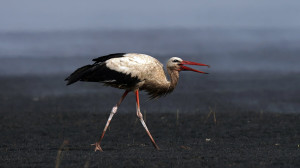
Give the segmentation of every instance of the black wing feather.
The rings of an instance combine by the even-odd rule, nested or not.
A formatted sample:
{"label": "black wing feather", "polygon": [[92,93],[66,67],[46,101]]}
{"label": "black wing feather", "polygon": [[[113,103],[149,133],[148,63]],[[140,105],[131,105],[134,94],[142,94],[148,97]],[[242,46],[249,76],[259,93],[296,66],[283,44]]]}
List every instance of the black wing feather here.
{"label": "black wing feather", "polygon": [[126,53],[113,53],[115,54],[111,54],[104,56],[99,57],[92,60],[92,61],[96,61],[94,62],[96,63],[104,62],[110,59],[115,58],[123,57]]}
{"label": "black wing feather", "polygon": [[91,72],[93,65],[88,65],[84,66],[80,68],[79,68],[76,70],[69,76],[64,80],[69,82],[66,83],[68,84],[66,85],[69,85],[78,81],[79,80],[80,80],[85,76],[90,73],[91,73]]}
{"label": "black wing feather", "polygon": [[113,70],[107,67],[105,63],[101,63],[103,64],[95,64],[93,65],[93,69],[90,74],[84,75],[86,76],[82,78],[82,81],[95,82],[101,82],[114,87],[121,88],[130,88],[135,86],[140,80],[136,77],[132,77],[131,74],[127,74]]}

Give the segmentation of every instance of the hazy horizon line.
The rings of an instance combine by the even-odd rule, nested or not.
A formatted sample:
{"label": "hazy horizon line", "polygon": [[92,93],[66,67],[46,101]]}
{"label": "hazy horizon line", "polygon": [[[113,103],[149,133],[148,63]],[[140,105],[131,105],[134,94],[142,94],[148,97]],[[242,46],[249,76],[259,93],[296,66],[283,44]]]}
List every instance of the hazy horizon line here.
{"label": "hazy horizon line", "polygon": [[254,27],[244,26],[232,26],[234,27],[225,26],[219,27],[221,26],[205,26],[201,27],[162,27],[158,28],[158,27],[136,28],[129,27],[127,28],[79,28],[57,29],[24,29],[20,30],[14,29],[8,30],[4,29],[0,29],[0,33],[41,33],[62,32],[109,32],[113,31],[118,32],[130,32],[135,31],[139,32],[148,31],[181,31],[185,30],[192,31],[202,30],[211,31],[251,31],[268,30],[277,31],[300,31],[300,27],[273,27],[275,26],[266,27],[252,26]]}

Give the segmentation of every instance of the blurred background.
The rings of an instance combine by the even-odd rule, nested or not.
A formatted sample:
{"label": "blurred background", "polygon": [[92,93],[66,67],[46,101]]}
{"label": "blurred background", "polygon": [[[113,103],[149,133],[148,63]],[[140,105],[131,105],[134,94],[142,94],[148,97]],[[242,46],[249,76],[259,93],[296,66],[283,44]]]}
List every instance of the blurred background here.
{"label": "blurred background", "polygon": [[[54,0],[50,1],[30,0],[23,1],[13,0],[1,0],[0,5],[0,72],[2,85],[0,89],[3,101],[1,105],[7,107],[13,106],[18,102],[45,104],[52,102],[55,108],[63,109],[72,106],[73,110],[102,111],[108,112],[111,107],[123,92],[116,89],[110,89],[97,84],[89,84],[81,83],[66,87],[63,79],[76,68],[90,63],[93,58],[113,53],[124,52],[133,52],[149,54],[157,58],[164,63],[170,57],[177,56],[187,60],[205,63],[211,65],[210,69],[200,69],[210,73],[209,75],[202,75],[185,72],[181,74],[181,80],[176,91],[171,95],[158,101],[147,101],[144,105],[152,112],[163,111],[172,112],[177,110],[185,112],[206,112],[210,107],[216,108],[220,111],[231,111],[235,110],[252,111],[262,111],[292,113],[299,112],[300,103],[300,82],[299,78],[300,44],[300,2],[296,0],[283,1],[279,0],[255,0],[249,1],[229,0],[225,1],[209,0],[194,0],[182,1],[178,0],[150,1],[131,0],[125,1],[112,0],[106,1],[90,0],[86,1],[74,0]],[[131,112],[134,108],[134,98],[123,106],[128,107]],[[12,98],[18,94],[21,99]]]}

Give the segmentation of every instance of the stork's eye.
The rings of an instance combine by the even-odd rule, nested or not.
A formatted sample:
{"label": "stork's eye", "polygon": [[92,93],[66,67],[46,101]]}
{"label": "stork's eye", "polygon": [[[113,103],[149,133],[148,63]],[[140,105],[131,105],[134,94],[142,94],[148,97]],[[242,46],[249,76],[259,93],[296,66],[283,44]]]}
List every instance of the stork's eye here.
{"label": "stork's eye", "polygon": [[176,59],[171,62],[178,62],[180,61]]}

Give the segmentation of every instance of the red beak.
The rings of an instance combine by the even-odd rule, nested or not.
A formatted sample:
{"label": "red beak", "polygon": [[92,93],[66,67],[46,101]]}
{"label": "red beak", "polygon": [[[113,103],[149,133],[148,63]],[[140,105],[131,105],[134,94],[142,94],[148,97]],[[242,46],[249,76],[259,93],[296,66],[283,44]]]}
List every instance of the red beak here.
{"label": "red beak", "polygon": [[205,66],[210,67],[210,66],[205,64],[199,63],[188,61],[183,61],[179,64],[180,66],[180,71],[192,71],[205,74],[209,74],[208,73],[201,71],[196,70],[189,67],[184,66],[185,64],[188,65],[192,65]]}

